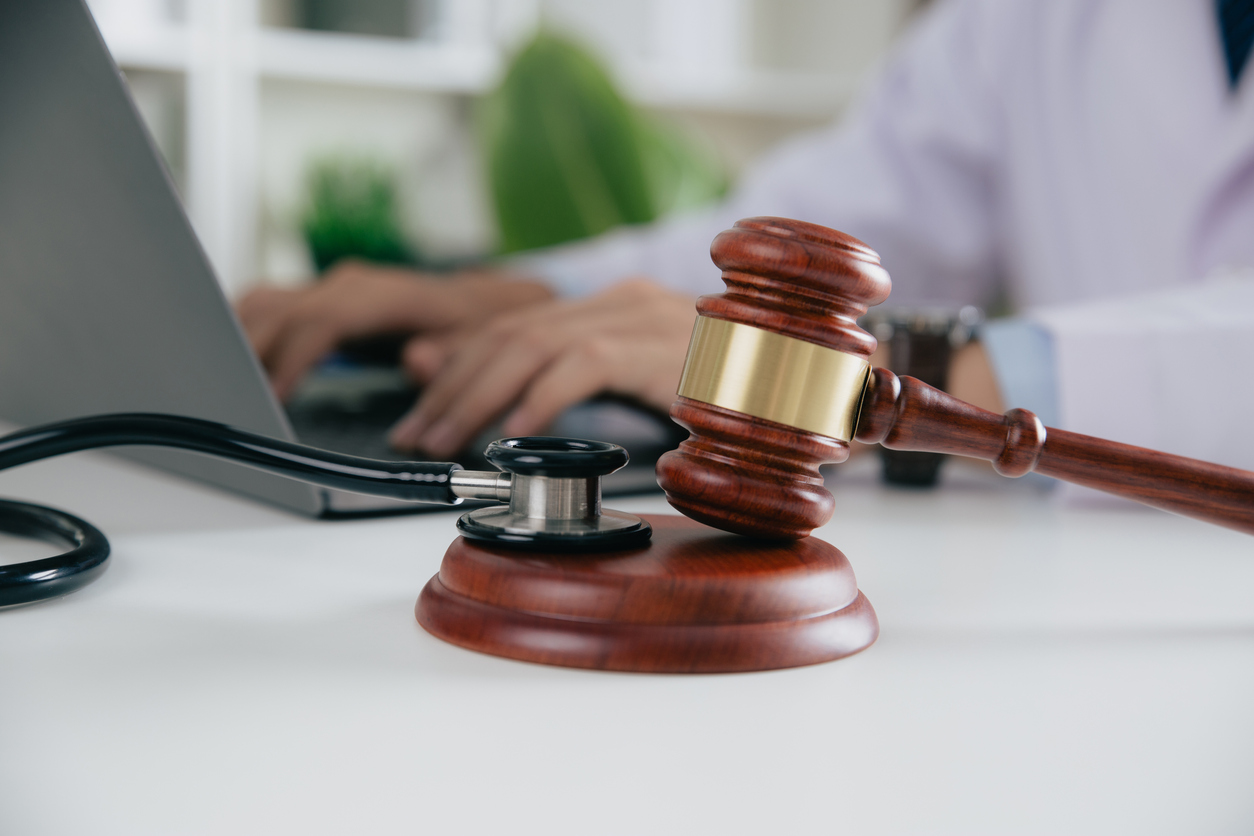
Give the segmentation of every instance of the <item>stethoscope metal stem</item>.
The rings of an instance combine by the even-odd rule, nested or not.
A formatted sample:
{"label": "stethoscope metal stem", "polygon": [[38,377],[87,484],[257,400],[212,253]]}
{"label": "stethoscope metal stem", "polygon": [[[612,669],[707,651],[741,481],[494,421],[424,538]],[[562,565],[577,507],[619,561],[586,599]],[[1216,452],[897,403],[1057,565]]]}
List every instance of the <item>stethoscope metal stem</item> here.
{"label": "stethoscope metal stem", "polygon": [[526,517],[563,520],[592,518],[601,515],[601,476],[566,478],[497,472],[460,470],[450,475],[450,490],[458,498],[508,503],[511,512]]}
{"label": "stethoscope metal stem", "polygon": [[496,502],[507,502],[511,500],[513,474],[496,471],[479,471],[457,470],[450,475],[450,489],[455,496],[461,499],[484,500]]}

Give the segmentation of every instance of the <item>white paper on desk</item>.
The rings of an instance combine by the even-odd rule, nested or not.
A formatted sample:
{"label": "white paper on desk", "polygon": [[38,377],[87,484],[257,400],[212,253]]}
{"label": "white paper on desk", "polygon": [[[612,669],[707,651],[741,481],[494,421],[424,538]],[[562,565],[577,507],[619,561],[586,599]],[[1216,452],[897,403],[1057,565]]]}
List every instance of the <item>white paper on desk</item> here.
{"label": "white paper on desk", "polygon": [[[1254,434],[1250,431],[1254,410],[1254,272],[1243,272],[1172,290],[1070,306],[1030,311],[1029,316],[1053,336],[1062,429],[1254,471]],[[1094,499],[1096,492],[1068,485],[1062,495],[1067,499]]]}

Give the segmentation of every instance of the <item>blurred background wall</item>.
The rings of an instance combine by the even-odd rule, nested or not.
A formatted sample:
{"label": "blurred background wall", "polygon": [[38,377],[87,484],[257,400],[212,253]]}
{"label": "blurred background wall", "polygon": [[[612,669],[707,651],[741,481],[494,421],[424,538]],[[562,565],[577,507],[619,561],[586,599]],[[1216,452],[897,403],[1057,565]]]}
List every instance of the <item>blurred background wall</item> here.
{"label": "blurred background wall", "polygon": [[400,220],[406,236],[433,260],[474,258],[494,251],[496,232],[475,131],[475,101],[496,87],[513,53],[540,27],[566,34],[593,52],[630,102],[681,130],[716,157],[732,180],[748,161],[787,135],[823,124],[840,114],[861,79],[884,54],[920,0],[88,0],[104,36],[123,71],[227,291],[232,295],[255,281],[290,282],[309,276],[314,268],[301,229],[310,165],[331,155],[377,160],[394,175]]}

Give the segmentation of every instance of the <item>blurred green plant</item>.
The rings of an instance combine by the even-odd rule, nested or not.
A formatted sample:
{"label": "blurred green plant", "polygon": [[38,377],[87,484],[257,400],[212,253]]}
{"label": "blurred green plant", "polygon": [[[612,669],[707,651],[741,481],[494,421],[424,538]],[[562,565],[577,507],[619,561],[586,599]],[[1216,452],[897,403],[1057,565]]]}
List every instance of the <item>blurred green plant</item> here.
{"label": "blurred green plant", "polygon": [[315,159],[308,167],[306,178],[308,200],[300,226],[319,274],[343,258],[355,257],[379,263],[416,264],[419,260],[415,251],[407,244],[400,224],[395,171],[389,166],[372,158],[341,153]]}
{"label": "blurred green plant", "polygon": [[668,212],[717,199],[728,188],[723,169],[714,158],[673,127],[649,119],[624,100],[599,62],[580,46],[551,33],[541,32],[515,56],[499,87],[480,102],[478,125],[499,227],[501,251],[507,253],[553,245],[592,236],[619,225],[645,223]]}
{"label": "blurred green plant", "polygon": [[700,206],[716,201],[725,195],[730,185],[727,173],[721,161],[707,146],[698,143],[688,134],[665,122],[641,119],[640,129],[643,133],[646,173],[649,178],[657,216]]}

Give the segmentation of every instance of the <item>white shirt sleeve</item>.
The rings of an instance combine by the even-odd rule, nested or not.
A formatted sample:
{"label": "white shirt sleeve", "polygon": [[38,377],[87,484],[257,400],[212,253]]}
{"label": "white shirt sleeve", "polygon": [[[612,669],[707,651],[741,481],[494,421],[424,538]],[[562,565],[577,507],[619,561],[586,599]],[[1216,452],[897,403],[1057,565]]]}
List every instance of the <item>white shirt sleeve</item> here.
{"label": "white shirt sleeve", "polygon": [[998,177],[999,125],[996,77],[1008,39],[987,30],[1003,25],[999,3],[980,0],[941,1],[921,17],[841,124],[782,145],[746,174],[730,198],[714,208],[644,227],[622,229],[601,238],[518,257],[513,266],[548,280],[562,295],[590,294],[628,276],[649,276],[672,288],[696,294],[722,290],[718,272],[708,260],[712,237],[739,218],[760,215],[791,217],[829,226],[870,242],[892,274],[894,303],[986,304],[994,293],[998,276],[997,214],[994,185]]}
{"label": "white shirt sleeve", "polygon": [[1250,416],[1254,413],[1254,387],[1249,384],[1248,360],[1254,357],[1254,273],[1219,278],[1187,287],[1134,296],[1030,311],[1027,315],[1050,333],[1055,363],[1060,427],[1068,430],[1254,471],[1254,444],[1249,433]]}

